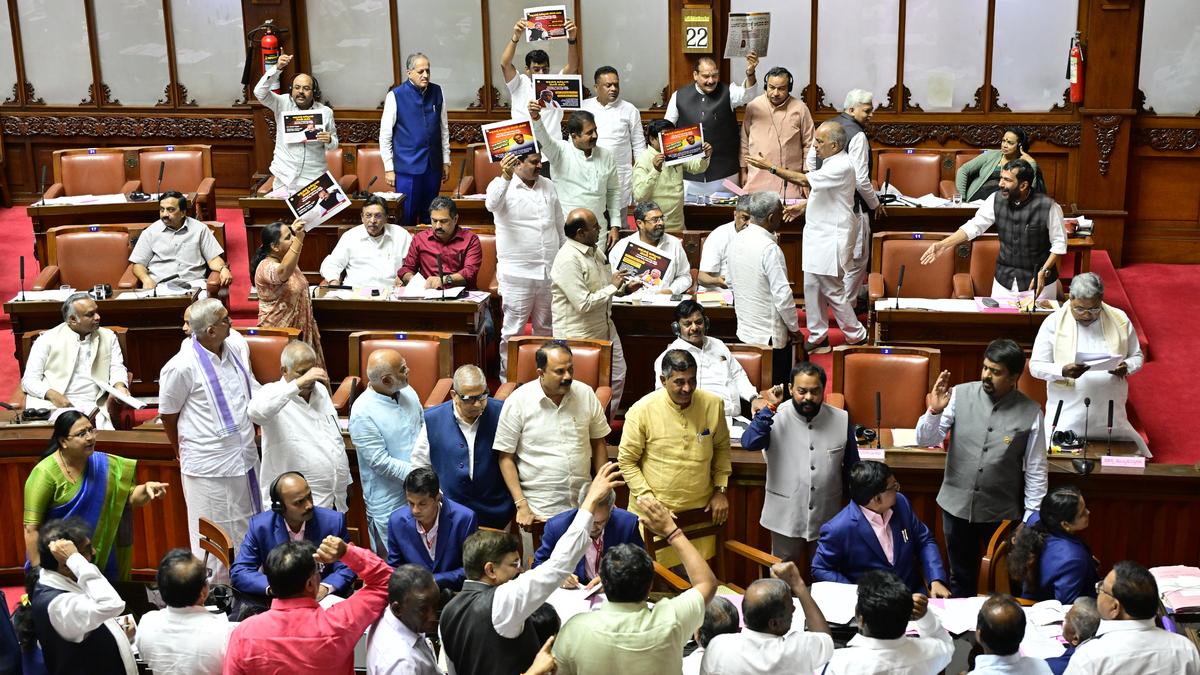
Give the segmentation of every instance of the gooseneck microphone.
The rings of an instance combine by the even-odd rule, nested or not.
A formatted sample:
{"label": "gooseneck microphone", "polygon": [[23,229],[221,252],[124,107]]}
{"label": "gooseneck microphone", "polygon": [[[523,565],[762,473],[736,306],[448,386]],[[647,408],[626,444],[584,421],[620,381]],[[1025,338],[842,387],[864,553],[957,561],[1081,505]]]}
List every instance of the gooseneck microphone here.
{"label": "gooseneck microphone", "polygon": [[380,176],[374,175],[368,183],[365,189],[360,190],[354,194],[354,199],[365,199],[370,196],[370,189]]}
{"label": "gooseneck microphone", "polygon": [[40,202],[43,206],[45,203],[46,183],[47,179],[47,165],[41,165],[40,189],[42,197]]}
{"label": "gooseneck microphone", "polygon": [[896,290],[895,308],[899,310],[900,306],[899,300],[905,273],[906,265],[900,264],[899,275]]}
{"label": "gooseneck microphone", "polygon": [[154,197],[160,199],[161,197],[161,187],[164,174],[165,170],[165,160],[161,160],[160,163],[157,180],[156,188]]}
{"label": "gooseneck microphone", "polygon": [[25,293],[25,271],[24,256],[20,256],[19,261],[20,298],[21,302],[25,300],[24,291]]}
{"label": "gooseneck microphone", "polygon": [[441,300],[445,301],[445,283],[443,267],[443,257],[440,252],[437,257],[439,283],[439,287],[441,292]]}
{"label": "gooseneck microphone", "polygon": [[1091,401],[1090,397],[1085,397],[1083,402],[1085,409],[1085,420],[1084,431],[1081,439],[1083,446],[1083,458],[1072,459],[1072,465],[1077,474],[1083,475],[1087,475],[1091,473],[1095,465],[1095,461],[1088,458],[1088,440],[1087,436],[1088,426],[1088,421]]}
{"label": "gooseneck microphone", "polygon": [[875,391],[875,410],[876,432],[876,444],[877,448],[882,448],[881,421],[881,391]]}
{"label": "gooseneck microphone", "polygon": [[158,287],[170,281],[172,281],[178,278],[180,274],[172,274],[161,279],[157,281],[154,288],[153,287],[152,297],[157,297],[157,291]]}
{"label": "gooseneck microphone", "polygon": [[1106,455],[1111,455],[1111,446],[1114,411],[1114,401],[1111,399],[1108,400],[1107,419],[1107,446]]}

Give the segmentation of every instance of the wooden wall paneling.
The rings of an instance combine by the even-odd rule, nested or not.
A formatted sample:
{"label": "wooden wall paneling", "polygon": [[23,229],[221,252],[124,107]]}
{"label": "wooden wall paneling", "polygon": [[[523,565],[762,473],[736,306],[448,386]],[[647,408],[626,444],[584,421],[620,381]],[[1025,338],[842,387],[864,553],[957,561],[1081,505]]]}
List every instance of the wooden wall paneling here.
{"label": "wooden wall paneling", "polygon": [[17,0],[8,0],[5,9],[9,14],[12,45],[13,45],[16,76],[16,80],[10,97],[8,92],[0,92],[0,100],[4,101],[3,105],[22,106],[28,105],[33,98],[31,88],[25,74],[23,49],[17,5]]}
{"label": "wooden wall paneling", "polygon": [[1193,152],[1160,152],[1147,147],[1138,147],[1130,158],[1129,211],[1136,215],[1136,220],[1130,223],[1126,232],[1125,246],[1127,261],[1194,262],[1200,258],[1200,195],[1196,188],[1200,181],[1200,154]]}
{"label": "wooden wall paneling", "polygon": [[98,37],[95,18],[95,9],[94,0],[84,0],[84,6],[86,29],[89,49],[91,60],[92,84],[89,90],[89,97],[81,102],[80,106],[91,105],[100,108],[110,104],[109,100],[111,96],[108,88],[103,82],[99,54]]}

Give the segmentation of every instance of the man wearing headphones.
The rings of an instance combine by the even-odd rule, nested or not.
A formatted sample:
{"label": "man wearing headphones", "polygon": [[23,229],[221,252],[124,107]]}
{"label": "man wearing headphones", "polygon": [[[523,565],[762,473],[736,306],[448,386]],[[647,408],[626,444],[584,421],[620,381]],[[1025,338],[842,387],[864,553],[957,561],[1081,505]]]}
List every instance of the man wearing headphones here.
{"label": "man wearing headphones", "polygon": [[[667,352],[673,350],[683,350],[692,354],[698,364],[697,387],[722,397],[726,416],[742,415],[742,400],[749,401],[752,415],[766,403],[763,397],[754,387],[741,365],[721,340],[706,336],[710,323],[701,304],[691,299],[680,302],[677,306],[671,328],[677,338],[657,358],[654,364],[654,372],[660,372],[662,360]],[[656,379],[656,389],[664,385]]]}
{"label": "man wearing headphones", "polygon": [[[272,549],[288,541],[308,540],[319,546],[326,536],[333,535],[345,541],[349,540],[344,514],[334,510],[315,506],[310,488],[304,476],[298,472],[286,472],[277,477],[270,486],[270,509],[251,518],[248,530],[230,572],[232,584],[236,592],[235,605],[232,615],[238,621],[269,608],[272,594],[262,567]],[[320,570],[322,581],[316,599],[326,606],[337,601],[331,596],[346,595],[356,575],[343,563],[338,560]]]}
{"label": "man wearing headphones", "polygon": [[782,199],[797,199],[804,196],[800,186],[788,183],[773,172],[747,165],[746,156],[761,156],[774,166],[802,170],[806,153],[813,144],[815,129],[811,114],[805,103],[791,95],[793,77],[785,67],[773,67],[766,73],[765,92],[747,103],[742,129],[740,165],[742,185],[747,192],[766,190],[777,191]]}

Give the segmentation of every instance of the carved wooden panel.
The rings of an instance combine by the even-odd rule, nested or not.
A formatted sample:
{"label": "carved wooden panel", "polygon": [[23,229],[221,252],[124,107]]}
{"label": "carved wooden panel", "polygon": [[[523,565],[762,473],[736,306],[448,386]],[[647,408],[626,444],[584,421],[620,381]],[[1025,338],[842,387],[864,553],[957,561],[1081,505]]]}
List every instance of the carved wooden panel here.
{"label": "carved wooden panel", "polygon": [[1104,176],[1108,174],[1111,163],[1110,159],[1115,146],[1117,136],[1119,132],[1122,119],[1121,115],[1100,115],[1093,118],[1093,122],[1096,138],[1096,143],[1099,156],[1098,167],[1100,175]]}
{"label": "carved wooden panel", "polygon": [[233,139],[254,140],[253,123],[250,117],[172,117],[157,115],[46,115],[26,116],[0,115],[0,124],[6,137],[29,136],[80,136],[130,138],[168,138],[183,142],[195,139]]}
{"label": "carved wooden panel", "polygon": [[[867,125],[867,130],[873,142],[887,145],[905,147],[912,146],[927,140],[933,140],[943,144],[950,140],[956,140],[974,147],[998,147],[1005,128],[1010,125],[994,123],[973,124],[936,123],[872,123]],[[1081,126],[1077,123],[1058,124],[1029,124],[1019,125],[1027,134],[1031,140],[1041,140],[1061,147],[1074,148],[1080,145]]]}
{"label": "carved wooden panel", "polygon": [[1193,151],[1200,147],[1200,129],[1170,128],[1148,128],[1138,130],[1134,136],[1134,141],[1139,144],[1149,146],[1158,151]]}

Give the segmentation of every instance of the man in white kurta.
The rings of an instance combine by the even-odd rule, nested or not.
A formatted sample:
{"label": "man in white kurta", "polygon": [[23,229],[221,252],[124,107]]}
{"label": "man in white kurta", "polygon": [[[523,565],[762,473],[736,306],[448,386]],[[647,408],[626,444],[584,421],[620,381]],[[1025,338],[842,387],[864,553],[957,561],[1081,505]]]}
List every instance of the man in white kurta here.
{"label": "man in white kurta", "polygon": [[[644,285],[639,293],[680,294],[687,292],[692,285],[691,267],[680,239],[665,232],[665,221],[663,211],[656,202],[644,201],[636,206],[634,215],[637,231],[619,240],[609,251],[608,256],[610,267],[615,270],[621,269],[621,263],[631,243],[636,243],[655,252],[665,254],[669,261],[660,276],[650,273],[641,276]],[[635,266],[639,261],[638,256],[633,256]]]}
{"label": "man in white kurta", "polygon": [[540,175],[541,159],[537,152],[519,156],[511,154],[501,160],[501,176],[494,179],[486,188],[485,206],[494,216],[498,287],[501,298],[503,319],[500,332],[500,381],[507,381],[507,344],[511,337],[520,333],[531,318],[533,335],[549,336],[552,330],[550,271],[555,257],[565,238],[563,231],[564,218],[554,182]]}
{"label": "man in white kurta", "polygon": [[[227,310],[217,299],[209,298],[194,303],[189,309],[192,336],[160,372],[159,408],[164,430],[178,457],[193,552],[200,558],[198,519],[206,517],[225,529],[236,544],[245,538],[250,517],[261,511],[258,472],[259,461],[254,427],[247,413],[252,394],[259,387],[249,368],[249,354],[244,341],[226,341],[232,327]],[[210,557],[209,566],[217,579],[226,579],[229,571]]]}
{"label": "man in white kurta", "polygon": [[611,66],[602,66],[594,72],[594,97],[582,101],[581,108],[593,113],[599,136],[596,144],[612,152],[621,191],[621,205],[626,208],[631,202],[633,162],[647,149],[639,110],[635,105],[620,98],[620,83],[618,71]]}
{"label": "man in white kurta", "polygon": [[749,193],[738,197],[734,210],[734,218],[731,222],[720,225],[703,238],[697,280],[700,290],[717,290],[729,288],[729,249],[735,235],[749,223],[749,215],[746,209],[749,202]]}
{"label": "man in white kurta", "polygon": [[27,395],[26,408],[77,408],[86,414],[98,408],[95,424],[98,429],[113,429],[105,405],[109,395],[96,383],[101,382],[129,395],[127,384],[128,376],[118,338],[113,331],[101,327],[97,303],[85,292],[70,295],[63,304],[64,322],[38,336],[31,349],[20,385]]}
{"label": "man in white kurta", "polygon": [[[670,350],[682,350],[691,353],[697,363],[697,387],[718,395],[724,400],[725,416],[741,416],[741,402],[744,400],[753,404],[761,399],[740,363],[721,340],[706,335],[709,323],[702,304],[689,299],[680,302],[676,309],[672,329],[677,338],[655,360],[653,372],[660,373],[662,361]],[[655,378],[655,389],[664,387],[661,378]]]}
{"label": "man in white kurta", "polygon": [[361,224],[344,233],[339,239],[333,250],[320,264],[320,274],[326,284],[351,286],[357,288],[372,288],[389,289],[396,284],[396,271],[402,267],[412,241],[412,235],[401,226],[387,223],[388,206],[386,201],[375,195],[369,195],[362,209]]}
{"label": "man in white kurta", "polygon": [[[338,148],[338,140],[333,111],[318,100],[319,89],[315,80],[309,74],[299,73],[294,76],[288,94],[276,94],[272,90],[279,87],[281,73],[293,59],[292,55],[282,54],[276,65],[266,70],[254,89],[254,94],[258,101],[273,113],[276,130],[273,158],[269,168],[274,179],[274,188],[296,188],[316,179],[327,171],[326,150]],[[316,135],[316,139],[289,143],[284,140],[285,132],[282,115],[301,111],[321,115],[325,129]]]}
{"label": "man in white kurta", "polygon": [[867,338],[866,331],[853,312],[853,300],[846,297],[844,276],[862,232],[854,208],[854,197],[856,190],[856,174],[846,150],[846,135],[842,126],[835,122],[824,122],[817,130],[814,142],[817,157],[821,159],[821,168],[803,173],[776,166],[753,157],[746,159],[750,165],[769,170],[791,182],[810,188],[802,247],[806,320],[809,333],[806,349],[809,354],[830,352],[828,337],[828,314],[831,309],[839,326],[845,335],[847,344],[860,344]]}
{"label": "man in white kurta", "polygon": [[286,472],[299,472],[304,476],[310,488],[314,505],[344,512],[348,511],[347,488],[352,481],[344,442],[329,391],[330,384],[326,372],[318,367],[315,353],[309,344],[294,340],[285,347],[281,355],[282,379],[262,385],[252,397],[249,409],[249,418],[262,429],[262,474],[264,478],[260,486],[263,503],[270,503],[269,485],[271,481]]}
{"label": "man in white kurta", "polygon": [[[1126,314],[1122,310],[1103,303],[1103,282],[1095,273],[1084,273],[1073,278],[1070,288],[1070,301],[1045,318],[1035,340],[1029,364],[1030,374],[1047,382],[1047,396],[1045,421],[1047,438],[1051,435],[1054,413],[1061,401],[1062,409],[1056,430],[1073,431],[1082,438],[1107,440],[1109,427],[1108,406],[1112,403],[1112,439],[1134,441],[1143,456],[1152,456],[1144,440],[1133,428],[1127,417],[1128,377],[1141,369],[1144,359],[1136,333]],[[1076,359],[1081,354],[1110,356],[1117,363],[1094,368]],[[1084,398],[1091,400],[1090,409],[1084,405]]]}
{"label": "man in white kurta", "polygon": [[[538,48],[530,49],[524,56],[525,72],[519,72],[513,62],[518,44],[525,42],[526,21],[523,17],[514,24],[510,40],[506,42],[500,57],[500,69],[511,99],[510,109],[513,120],[529,120],[528,104],[537,98],[532,78],[536,75],[547,75],[551,73],[550,56],[545,50]],[[567,63],[558,74],[579,74],[579,47],[575,45],[578,31],[574,21],[568,19],[564,27],[567,32]],[[561,138],[562,108],[548,107],[542,111],[547,129],[554,138]],[[550,161],[543,156],[543,161],[547,167]]]}

